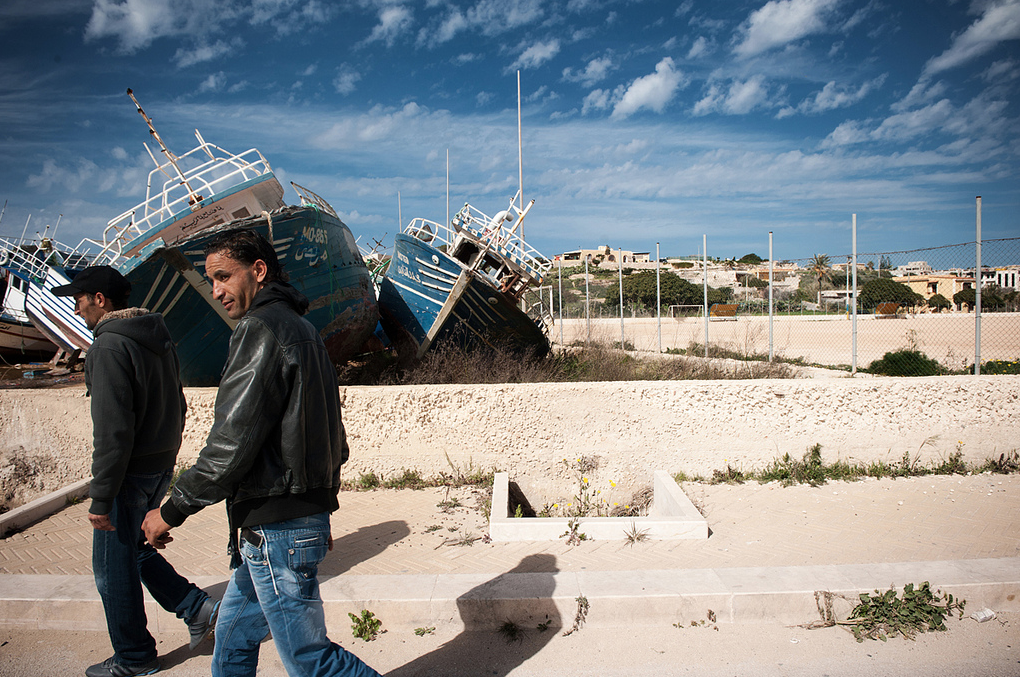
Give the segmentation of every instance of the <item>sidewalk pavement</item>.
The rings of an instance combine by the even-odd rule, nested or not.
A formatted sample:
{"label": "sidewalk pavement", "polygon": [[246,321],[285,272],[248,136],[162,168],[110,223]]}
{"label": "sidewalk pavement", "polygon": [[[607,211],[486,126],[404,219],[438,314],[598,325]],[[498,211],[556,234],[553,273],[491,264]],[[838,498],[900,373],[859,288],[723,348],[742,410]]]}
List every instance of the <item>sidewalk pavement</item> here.
{"label": "sidewalk pavement", "polygon": [[[349,613],[369,609],[391,630],[438,627],[443,633],[497,629],[509,620],[529,629],[547,623],[552,628],[569,629],[578,617],[580,597],[587,600],[586,629],[687,627],[692,623],[797,625],[820,619],[816,590],[837,594],[835,612],[845,617],[860,593],[923,582],[967,600],[967,613],[985,606],[1001,614],[1020,612],[1020,476],[983,474],[835,483],[817,486],[683,484],[684,491],[706,516],[711,532],[707,540],[651,541],[585,541],[573,547],[564,541],[507,543],[484,542],[485,520],[476,505],[484,498],[477,488],[343,492],[340,511],[332,518],[335,547],[319,569],[330,635],[348,633]],[[0,626],[13,630],[105,631],[102,607],[91,575],[91,539],[86,503],[72,504],[0,541]],[[173,531],[175,539],[163,553],[179,572],[218,595],[229,575],[226,547],[227,526],[222,505],[204,510]],[[150,600],[149,627],[155,632],[179,632],[181,622]]]}

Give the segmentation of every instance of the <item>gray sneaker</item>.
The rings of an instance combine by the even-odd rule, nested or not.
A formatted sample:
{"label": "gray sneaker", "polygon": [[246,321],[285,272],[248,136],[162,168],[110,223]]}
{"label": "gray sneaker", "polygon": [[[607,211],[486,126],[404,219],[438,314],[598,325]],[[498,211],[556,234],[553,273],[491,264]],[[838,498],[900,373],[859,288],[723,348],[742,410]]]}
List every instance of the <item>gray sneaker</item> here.
{"label": "gray sneaker", "polygon": [[128,666],[121,664],[115,662],[115,656],[112,656],[101,663],[93,665],[86,669],[86,677],[133,677],[143,675],[151,675],[157,673],[160,669],[160,665],[157,658],[149,663],[137,666]]}
{"label": "gray sneaker", "polygon": [[220,603],[220,600],[207,597],[196,616],[188,624],[190,635],[189,649],[193,650],[208,637],[211,635],[214,629]]}

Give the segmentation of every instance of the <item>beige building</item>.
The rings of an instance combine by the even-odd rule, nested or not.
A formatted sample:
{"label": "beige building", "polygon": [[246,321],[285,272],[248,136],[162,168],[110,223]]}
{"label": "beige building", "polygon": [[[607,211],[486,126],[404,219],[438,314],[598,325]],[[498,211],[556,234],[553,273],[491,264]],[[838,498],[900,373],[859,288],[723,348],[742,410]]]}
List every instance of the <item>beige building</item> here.
{"label": "beige building", "polygon": [[617,263],[622,259],[623,264],[632,263],[651,263],[649,252],[636,252],[611,248],[607,245],[603,245],[595,249],[581,249],[562,253],[562,261],[583,261],[587,259],[591,264],[599,257],[603,263]]}
{"label": "beige building", "polygon": [[926,275],[913,275],[891,278],[896,282],[903,283],[915,292],[921,295],[927,300],[939,293],[951,303],[954,296],[957,292],[974,287],[974,281],[973,277],[937,274],[930,274]]}

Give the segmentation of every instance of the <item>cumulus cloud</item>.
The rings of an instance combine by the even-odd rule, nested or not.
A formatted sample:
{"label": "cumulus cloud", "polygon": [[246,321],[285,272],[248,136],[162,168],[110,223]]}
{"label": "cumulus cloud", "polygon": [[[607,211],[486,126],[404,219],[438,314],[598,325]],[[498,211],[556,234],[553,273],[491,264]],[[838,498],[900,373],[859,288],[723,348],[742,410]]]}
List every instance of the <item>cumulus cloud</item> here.
{"label": "cumulus cloud", "polygon": [[816,114],[850,106],[859,102],[872,92],[882,87],[887,77],[885,73],[877,78],[864,83],[858,88],[840,86],[834,81],[830,81],[818,92],[804,100],[795,108],[784,108],[779,115],[780,118],[796,113],[811,114]]}
{"label": "cumulus cloud", "polygon": [[1020,0],[1005,0],[989,4],[984,10],[981,16],[962,33],[956,36],[951,46],[940,55],[929,60],[924,69],[921,77],[928,77],[964,64],[984,55],[1001,42],[1020,38]]}
{"label": "cumulus cloud", "polygon": [[746,80],[733,80],[727,88],[718,83],[710,84],[703,98],[695,104],[692,113],[698,116],[716,112],[732,115],[744,115],[758,108],[771,107],[769,100],[769,88],[763,75],[756,75]]}
{"label": "cumulus cloud", "polygon": [[412,13],[408,8],[401,6],[388,6],[381,9],[379,13],[379,22],[373,29],[370,35],[366,38],[365,43],[382,42],[391,47],[400,36],[410,30],[413,19]]}
{"label": "cumulus cloud", "polygon": [[584,70],[577,72],[570,68],[565,68],[562,72],[562,79],[568,82],[578,82],[585,86],[591,86],[604,79],[614,67],[612,59],[608,56],[593,59],[586,64]]}
{"label": "cumulus cloud", "polygon": [[703,36],[699,36],[694,42],[687,55],[687,59],[694,59],[704,55],[708,52],[710,42]]}
{"label": "cumulus cloud", "polygon": [[667,104],[673,99],[677,91],[684,82],[684,77],[681,71],[675,69],[673,59],[667,56],[657,64],[654,73],[635,79],[623,92],[613,110],[611,117],[615,119],[625,118],[643,109],[648,109],[658,113],[662,112]]}
{"label": "cumulus cloud", "polygon": [[582,106],[582,115],[586,115],[591,111],[595,111],[604,110],[608,108],[610,104],[610,97],[611,93],[607,90],[601,89],[596,89],[591,92],[584,98]]}
{"label": "cumulus cloud", "polygon": [[255,0],[249,3],[238,0],[95,0],[90,17],[85,29],[85,41],[109,38],[116,41],[118,53],[132,54],[161,38],[179,38],[195,45],[190,51],[198,56],[202,55],[202,46],[209,41],[210,36],[219,36],[227,32],[227,28],[243,21],[254,25],[271,25],[278,35],[287,35],[311,25],[326,24],[339,9],[318,0]]}
{"label": "cumulus cloud", "polygon": [[211,74],[199,85],[198,90],[199,93],[222,91],[226,83],[226,75],[222,72]]}
{"label": "cumulus cloud", "polygon": [[870,138],[867,130],[865,130],[860,122],[851,120],[842,123],[835,128],[823,141],[820,145],[823,148],[832,148],[846,146],[864,142]]}
{"label": "cumulus cloud", "polygon": [[750,57],[810,35],[827,31],[827,20],[832,14],[839,0],[770,0],[767,4],[751,13],[739,29],[739,42],[734,48],[734,53],[741,57]]}
{"label": "cumulus cloud", "polygon": [[546,42],[543,42],[532,45],[525,49],[522,53],[509,68],[510,71],[521,69],[536,68],[555,57],[560,52],[560,42],[554,38]]}
{"label": "cumulus cloud", "polygon": [[343,95],[348,95],[354,92],[357,84],[362,78],[361,74],[349,64],[343,63],[338,68],[332,84],[337,92]]}

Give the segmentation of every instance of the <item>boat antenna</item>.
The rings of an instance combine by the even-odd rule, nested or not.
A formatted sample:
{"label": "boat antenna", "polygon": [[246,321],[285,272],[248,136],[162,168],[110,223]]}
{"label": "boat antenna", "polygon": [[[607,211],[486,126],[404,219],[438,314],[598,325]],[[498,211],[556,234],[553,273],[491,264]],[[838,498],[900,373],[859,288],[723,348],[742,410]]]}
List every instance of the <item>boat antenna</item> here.
{"label": "boat antenna", "polygon": [[402,221],[401,200],[400,191],[398,191],[398,232],[402,227]]}
{"label": "boat antenna", "polygon": [[[517,74],[517,88],[518,120],[518,134],[519,156],[519,170],[520,192],[520,210],[524,210],[523,172],[522,132],[521,129],[521,95],[520,72],[518,69]],[[524,240],[523,225],[520,234],[522,240]]]}
{"label": "boat antenna", "polygon": [[0,210],[0,224],[2,224],[3,215],[4,215],[8,201],[5,198],[5,201],[2,210]]}
{"label": "boat antenna", "polygon": [[54,232],[52,236],[51,236],[55,241],[56,235],[56,233],[59,226],[60,221],[62,218],[62,213],[58,215],[58,219],[55,226],[54,227]]}
{"label": "boat antenna", "polygon": [[21,238],[21,241],[24,242],[25,236],[26,233],[31,219],[31,213],[29,213]]}
{"label": "boat antenna", "polygon": [[177,163],[178,159],[166,146],[156,130],[152,120],[144,111],[134,95],[132,89],[128,88],[127,93],[136,106],[138,112],[147,123],[151,135],[158,143],[162,152],[168,159],[170,163],[176,171],[181,184],[185,186],[189,194],[189,204],[193,205],[203,200],[202,196],[198,194],[189,184],[184,174]]}

